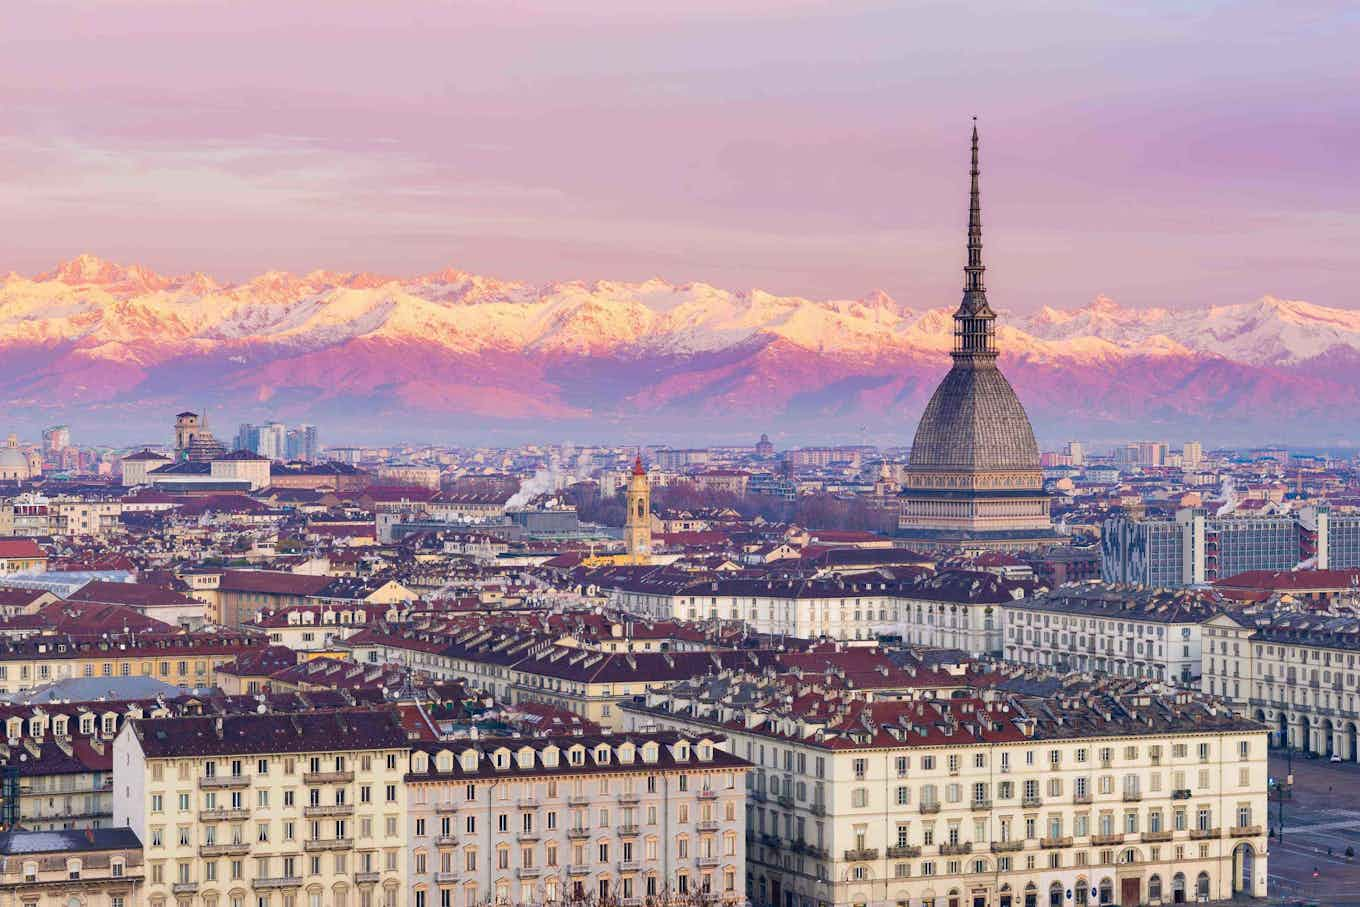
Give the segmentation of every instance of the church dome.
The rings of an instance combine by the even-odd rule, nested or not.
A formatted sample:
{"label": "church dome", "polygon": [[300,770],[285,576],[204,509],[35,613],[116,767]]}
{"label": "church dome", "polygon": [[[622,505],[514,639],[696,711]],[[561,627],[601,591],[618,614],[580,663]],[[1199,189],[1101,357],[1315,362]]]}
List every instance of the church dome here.
{"label": "church dome", "polygon": [[924,411],[913,442],[909,463],[912,470],[984,471],[989,470],[1036,470],[1040,468],[1039,451],[1031,424],[1024,409],[1010,384],[994,363],[956,362],[938,387]]}
{"label": "church dome", "polygon": [[27,479],[32,475],[29,460],[25,452],[18,446],[16,437],[12,434],[0,449],[0,479]]}

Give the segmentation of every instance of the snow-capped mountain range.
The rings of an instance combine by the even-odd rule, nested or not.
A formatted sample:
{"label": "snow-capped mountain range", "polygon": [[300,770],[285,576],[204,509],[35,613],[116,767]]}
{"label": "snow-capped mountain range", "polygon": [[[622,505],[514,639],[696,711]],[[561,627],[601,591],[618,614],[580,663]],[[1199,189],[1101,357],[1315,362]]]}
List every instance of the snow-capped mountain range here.
{"label": "snow-capped mountain range", "polygon": [[[206,405],[219,421],[273,416],[395,436],[400,421],[468,436],[485,426],[596,425],[604,437],[621,426],[674,433],[677,427],[786,430],[808,437],[865,429],[874,439],[908,442],[917,416],[948,363],[952,304],[915,309],[878,292],[857,300],[818,300],[725,290],[705,284],[570,282],[537,287],[450,270],[409,278],[318,271],[301,276],[272,271],[240,284],[222,284],[201,273],[171,277],[82,255],[34,278],[11,273],[0,279],[0,398],[11,414],[33,422],[95,414],[109,424],[150,428],[184,405]],[[1154,436],[1330,442],[1351,438],[1360,396],[1360,312],[1272,298],[1209,308],[1129,310],[1102,296],[1088,305],[1011,317],[999,304],[1002,364],[1044,438]]]}

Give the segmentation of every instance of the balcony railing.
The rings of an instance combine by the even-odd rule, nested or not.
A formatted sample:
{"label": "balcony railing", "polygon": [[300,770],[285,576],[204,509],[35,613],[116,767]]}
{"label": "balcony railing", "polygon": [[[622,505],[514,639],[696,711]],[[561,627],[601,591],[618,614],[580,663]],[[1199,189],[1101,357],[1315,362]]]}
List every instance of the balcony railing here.
{"label": "balcony railing", "polygon": [[455,835],[440,835],[435,837],[435,845],[438,847],[453,847],[458,845],[458,837]]}
{"label": "balcony railing", "polygon": [[272,890],[286,888],[300,887],[302,881],[300,877],[290,876],[285,877],[259,878],[252,880],[252,887],[257,890]]}
{"label": "balcony railing", "polygon": [[582,806],[589,806],[591,803],[591,799],[588,795],[580,794],[571,794],[566,798],[569,806],[577,807]]}
{"label": "balcony railing", "polygon": [[566,868],[568,875],[585,875],[590,873],[590,866],[586,864],[569,864]]}
{"label": "balcony railing", "polygon": [[350,849],[354,847],[354,842],[352,838],[335,838],[331,839],[318,839],[308,840],[304,842],[304,850],[311,852]]}
{"label": "balcony railing", "polygon": [[250,777],[245,775],[224,776],[202,777],[198,779],[198,786],[202,789],[220,789],[243,788],[249,787],[251,783]]}
{"label": "balcony railing", "polygon": [[886,853],[888,858],[898,859],[903,858],[915,858],[921,856],[922,848],[919,846],[907,845],[901,846],[891,846],[886,849]]}
{"label": "balcony railing", "polygon": [[1140,802],[1142,798],[1141,792],[1127,790],[1123,792],[1122,798],[1124,802]]}
{"label": "balcony railing", "polygon": [[1062,848],[1072,846],[1073,842],[1073,838],[1068,835],[1063,837],[1046,837],[1041,839],[1040,843],[1041,847],[1047,849]]}
{"label": "balcony railing", "polygon": [[818,816],[825,816],[826,812],[826,807],[824,802],[813,802],[809,807],[811,813]]}
{"label": "balcony railing", "polygon": [[1042,799],[1037,796],[1027,796],[1022,798],[1021,805],[1025,808],[1034,808],[1042,805]]}
{"label": "balcony railing", "polygon": [[777,801],[780,806],[790,809],[794,807],[795,800],[791,795],[785,794],[781,794],[777,796]]}
{"label": "balcony railing", "polygon": [[701,788],[698,794],[698,798],[702,800],[711,800],[717,798],[717,791],[711,788]]}
{"label": "balcony railing", "polygon": [[640,798],[640,794],[633,792],[625,792],[618,794],[617,799],[620,804],[635,804],[639,802]]}
{"label": "balcony railing", "polygon": [[1262,832],[1262,826],[1258,825],[1253,825],[1249,826],[1234,826],[1230,828],[1230,836],[1235,837],[1247,837],[1260,835]]}
{"label": "balcony railing", "polygon": [[941,808],[940,804],[937,802],[923,802],[919,804],[919,811],[923,814],[934,814],[939,812]]}
{"label": "balcony railing", "polygon": [[973,811],[987,810],[992,808],[992,801],[988,799],[973,800],[970,807]]}
{"label": "balcony railing", "polygon": [[542,867],[519,867],[516,871],[517,877],[521,879],[533,878],[537,878],[542,875],[543,871]]}
{"label": "balcony railing", "polygon": [[640,833],[639,826],[635,824],[629,824],[617,826],[616,831],[617,835],[622,837],[627,836],[635,836]]}
{"label": "balcony railing", "polygon": [[541,836],[538,832],[532,831],[519,831],[516,836],[518,842],[527,843],[537,842]]}
{"label": "balcony railing", "polygon": [[844,860],[854,862],[870,861],[878,858],[879,853],[876,848],[860,848],[856,849],[847,849],[844,853]]}
{"label": "balcony railing", "polygon": [[245,855],[249,853],[251,845],[247,843],[219,843],[202,845],[199,849],[200,856],[206,857],[221,856],[232,856]]}
{"label": "balcony railing", "polygon": [[1142,833],[1141,838],[1144,843],[1158,843],[1170,841],[1173,833],[1169,830],[1163,830],[1161,831],[1146,831]]}
{"label": "balcony railing", "polygon": [[354,771],[317,771],[317,772],[303,772],[303,784],[349,783],[354,780]]}
{"label": "balcony railing", "polygon": [[1073,804],[1084,805],[1092,804],[1093,800],[1091,793],[1086,793],[1084,794],[1074,794],[1073,799]]}
{"label": "balcony railing", "polygon": [[963,842],[955,844],[944,843],[939,846],[939,852],[941,856],[955,856],[971,854],[972,850],[972,846],[971,842]]}
{"label": "balcony railing", "polygon": [[437,884],[444,884],[457,882],[459,877],[459,873],[455,871],[441,871],[435,873],[435,880]]}
{"label": "balcony railing", "polygon": [[436,804],[435,809],[436,813],[441,814],[449,814],[456,813],[459,808],[459,803],[449,801]]}
{"label": "balcony railing", "polygon": [[715,820],[701,820],[696,823],[697,829],[701,832],[716,832],[719,828],[719,822]]}
{"label": "balcony railing", "polygon": [[199,814],[200,821],[219,821],[242,820],[248,819],[251,812],[247,809],[234,809],[222,808],[220,809],[201,810]]}
{"label": "balcony railing", "polygon": [[1000,853],[1017,852],[1024,849],[1024,840],[1010,840],[1001,842],[992,842],[990,848],[993,853]]}
{"label": "balcony railing", "polygon": [[[380,872],[368,871],[370,872],[355,872],[354,879],[356,884],[369,884],[378,882],[380,877]],[[437,880],[440,874],[436,873]],[[451,872],[446,875],[454,875]]]}
{"label": "balcony railing", "polygon": [[1191,789],[1176,789],[1172,791],[1171,796],[1173,800],[1189,799],[1191,795]]}
{"label": "balcony railing", "polygon": [[1095,834],[1091,836],[1091,844],[1094,846],[1105,846],[1121,844],[1123,841],[1123,833],[1113,833],[1111,834]]}
{"label": "balcony railing", "polygon": [[1215,827],[1206,829],[1194,828],[1190,829],[1190,837],[1195,840],[1216,839],[1221,837],[1221,829]]}
{"label": "balcony railing", "polygon": [[619,869],[620,873],[631,873],[640,872],[642,868],[642,865],[640,861],[622,861],[619,865]]}
{"label": "balcony railing", "polygon": [[186,881],[184,882],[176,882],[172,884],[171,889],[173,894],[193,894],[198,890],[199,886],[198,882]]}
{"label": "balcony railing", "polygon": [[328,817],[341,817],[353,815],[355,807],[351,804],[334,804],[330,805],[311,805],[303,807],[304,816],[309,818]]}
{"label": "balcony railing", "polygon": [[575,839],[582,839],[587,838],[591,835],[589,829],[582,827],[573,827],[568,829],[566,833],[568,838]]}

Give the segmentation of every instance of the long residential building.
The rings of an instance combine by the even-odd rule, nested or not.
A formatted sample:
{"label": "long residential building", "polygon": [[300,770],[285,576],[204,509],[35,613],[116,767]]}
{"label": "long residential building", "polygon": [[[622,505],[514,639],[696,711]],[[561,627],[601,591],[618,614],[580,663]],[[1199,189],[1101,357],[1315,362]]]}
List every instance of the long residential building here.
{"label": "long residential building", "polygon": [[407,778],[407,877],[411,892],[409,907],[475,907],[482,904],[612,903],[632,907],[674,898],[682,903],[738,903],[745,893],[745,776],[749,764],[727,752],[725,736],[669,733],[443,741],[416,744]]}
{"label": "long residential building", "polygon": [[1348,761],[1360,761],[1360,668],[1360,617],[1286,612],[1263,620],[1259,627],[1247,618],[1222,614],[1205,626],[1203,690],[1227,700],[1238,712],[1270,726],[1272,743],[1329,757],[1335,754]]}
{"label": "long residential building", "polygon": [[864,907],[868,905],[1008,907],[1158,903],[1227,899],[1237,893],[1266,894],[1267,729],[1191,691],[1164,697],[1148,692],[1033,698],[988,691],[953,699],[882,700],[795,687],[750,674],[650,694],[641,702],[623,706],[630,728],[730,735],[732,751],[754,763],[748,794],[748,899],[758,907]]}
{"label": "long residential building", "polygon": [[410,743],[394,709],[138,719],[128,721],[114,742],[114,825],[132,829],[145,847],[145,894],[148,907],[208,905],[271,907],[398,907],[406,903],[405,783]]}
{"label": "long residential building", "polygon": [[1224,609],[1217,595],[1186,590],[1154,590],[1098,585],[1063,586],[1048,593],[1007,602],[1001,609],[1005,624],[1005,658],[1010,661],[1068,671],[1097,672],[1198,686],[1201,670],[1201,626]]}

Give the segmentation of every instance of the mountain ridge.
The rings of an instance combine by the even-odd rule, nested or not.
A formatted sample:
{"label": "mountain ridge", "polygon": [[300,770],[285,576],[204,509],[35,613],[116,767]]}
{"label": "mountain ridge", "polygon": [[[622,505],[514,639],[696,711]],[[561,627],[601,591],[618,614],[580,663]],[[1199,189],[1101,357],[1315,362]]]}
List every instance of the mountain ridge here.
{"label": "mountain ridge", "polygon": [[[108,408],[134,423],[156,424],[160,407],[203,400],[248,419],[275,411],[293,418],[338,419],[337,431],[363,421],[434,414],[461,432],[485,422],[526,426],[557,422],[656,430],[690,419],[696,429],[749,426],[752,418],[843,433],[870,423],[909,443],[911,426],[949,361],[952,305],[915,308],[877,290],[857,299],[819,300],[750,290],[734,292],[700,282],[561,281],[538,286],[448,268],[407,278],[359,272],[266,272],[239,283],[223,283],[201,272],[172,276],[83,254],[34,277],[0,276],[0,398],[22,421]],[[1104,432],[1123,437],[1154,431],[1222,436],[1303,428],[1319,441],[1348,437],[1360,393],[1360,312],[1274,297],[1197,309],[1130,309],[1100,295],[1088,304],[1011,316],[1002,311],[998,331],[1003,366],[1045,439]]]}

